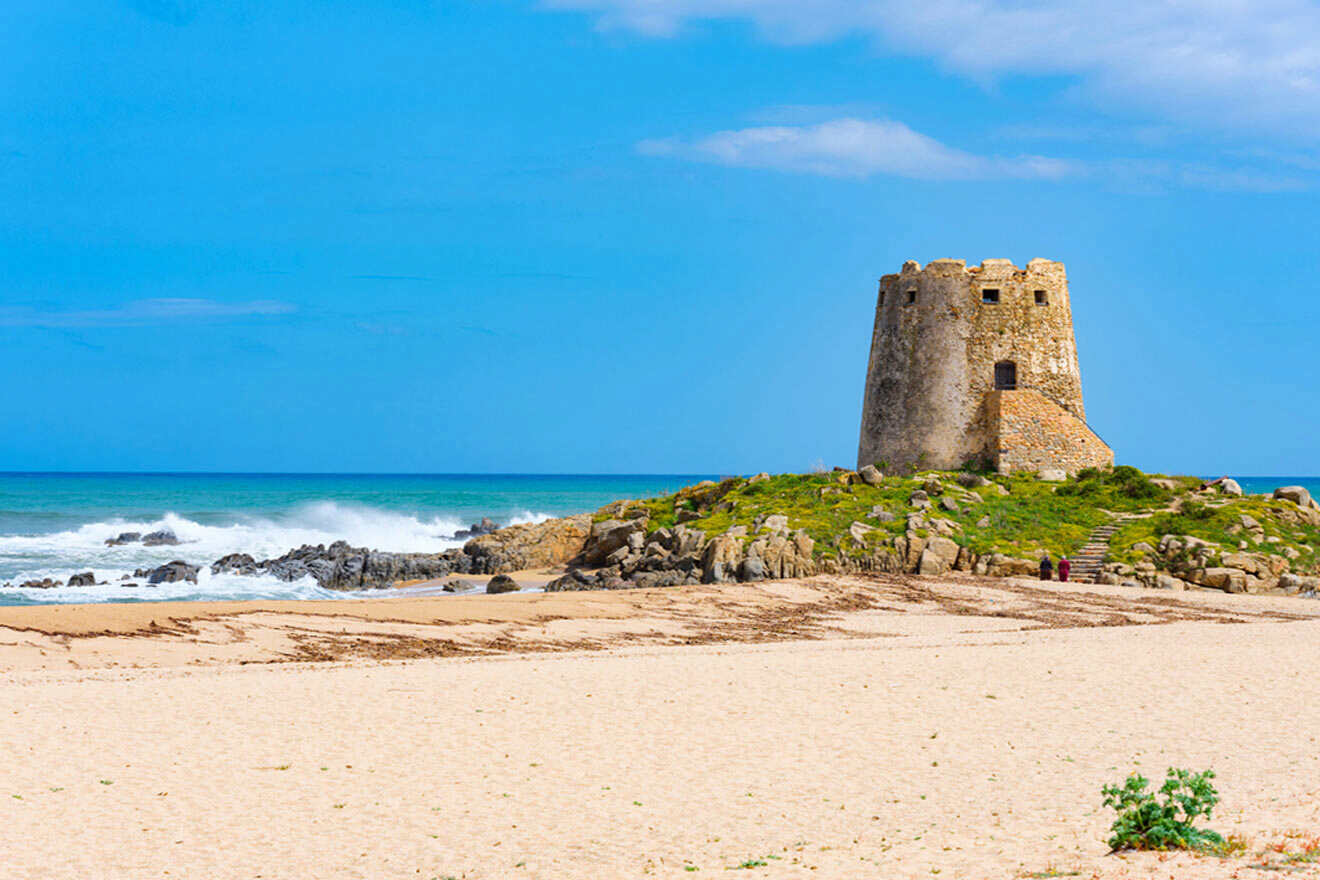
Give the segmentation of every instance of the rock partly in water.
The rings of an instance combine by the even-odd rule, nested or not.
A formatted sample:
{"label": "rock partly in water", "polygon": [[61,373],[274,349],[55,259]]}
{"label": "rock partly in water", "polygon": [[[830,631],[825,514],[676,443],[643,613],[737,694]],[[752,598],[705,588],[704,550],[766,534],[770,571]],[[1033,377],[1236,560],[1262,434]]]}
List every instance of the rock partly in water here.
{"label": "rock partly in water", "polygon": [[142,544],[145,546],[173,546],[178,545],[180,541],[172,530],[167,528],[146,534],[142,538]]}
{"label": "rock partly in water", "polygon": [[146,577],[149,584],[184,582],[197,583],[198,578],[199,566],[192,565],[180,560],[175,560],[153,569],[147,570],[139,570],[135,572],[135,577]]}
{"label": "rock partly in water", "polygon": [[486,593],[491,594],[500,594],[504,593],[517,592],[520,588],[517,582],[507,575],[502,574],[498,574],[491,578],[486,587]]}
{"label": "rock partly in water", "polygon": [[25,589],[51,589],[63,586],[62,582],[50,579],[49,577],[41,580],[31,580],[20,584],[20,588]]}
{"label": "rock partly in water", "polygon": [[72,575],[69,579],[68,586],[73,587],[78,587],[91,586],[96,584],[94,573],[91,571]]}
{"label": "rock partly in water", "polygon": [[137,532],[125,532],[105,541],[106,546],[117,546],[132,543],[138,543],[141,539],[141,533]]}
{"label": "rock partly in water", "polygon": [[460,529],[453,534],[453,539],[469,539],[492,533],[499,528],[498,524],[488,517],[483,517],[479,523],[472,524],[468,529]]}

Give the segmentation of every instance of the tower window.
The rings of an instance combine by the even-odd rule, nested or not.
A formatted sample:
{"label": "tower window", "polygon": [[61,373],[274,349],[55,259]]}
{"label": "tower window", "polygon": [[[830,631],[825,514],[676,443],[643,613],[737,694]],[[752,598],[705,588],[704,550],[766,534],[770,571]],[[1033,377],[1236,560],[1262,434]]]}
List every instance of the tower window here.
{"label": "tower window", "polygon": [[994,369],[995,390],[1016,390],[1017,384],[1016,363],[1009,361],[1003,361],[995,364]]}
{"label": "tower window", "polygon": [[909,290],[907,293],[907,304],[911,305],[916,303],[917,299],[917,290]]}
{"label": "tower window", "polygon": [[1042,290],[1038,290],[1034,291],[1035,303],[1038,306],[1048,306],[1048,297],[1046,291]]}
{"label": "tower window", "polygon": [[999,289],[983,289],[982,294],[982,302],[986,304],[998,304],[1000,300],[1000,293]]}
{"label": "tower window", "polygon": [[880,290],[879,295],[879,300],[878,305],[882,307],[885,303],[885,292]]}

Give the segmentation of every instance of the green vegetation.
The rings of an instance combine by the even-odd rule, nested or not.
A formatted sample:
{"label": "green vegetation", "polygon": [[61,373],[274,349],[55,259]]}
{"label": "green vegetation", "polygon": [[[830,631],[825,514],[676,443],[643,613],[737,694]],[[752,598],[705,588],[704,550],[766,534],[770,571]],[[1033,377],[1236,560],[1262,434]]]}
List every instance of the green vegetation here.
{"label": "green vegetation", "polygon": [[[1062,486],[1038,480],[1034,475],[993,476],[987,481],[968,473],[928,471],[901,477],[885,477],[878,486],[868,485],[849,472],[775,476],[755,482],[739,478],[688,488],[672,495],[635,502],[621,509],[613,505],[596,515],[596,519],[649,517],[648,530],[674,526],[683,513],[689,526],[714,536],[736,526],[746,526],[751,533],[758,520],[776,514],[787,515],[791,530],[803,529],[816,543],[816,556],[836,559],[840,554],[862,555],[906,532],[908,514],[921,512],[910,501],[914,493],[933,483],[940,485],[925,518],[943,518],[959,524],[961,531],[951,537],[979,555],[994,552],[1030,558],[1044,550],[1056,555],[1076,552],[1092,529],[1112,518],[1104,506],[1111,494],[1064,496],[1057,491]],[[865,538],[864,546],[840,539],[856,521],[877,529]],[[886,522],[871,515],[878,508],[894,516]],[[954,511],[939,507],[944,496],[953,501]]]}
{"label": "green vegetation", "polygon": [[1112,851],[1185,849],[1220,852],[1227,846],[1224,838],[1214,831],[1193,827],[1199,817],[1211,818],[1211,810],[1219,803],[1219,796],[1211,781],[1215,774],[1210,769],[1198,774],[1182,769],[1170,768],[1164,783],[1158,791],[1150,791],[1149,780],[1137,773],[1132,773],[1121,786],[1105,786],[1102,790],[1104,806],[1116,809],[1118,817],[1110,829],[1113,833],[1107,842]]}
{"label": "green vegetation", "polygon": [[1161,571],[1179,560],[1153,555],[1165,535],[1191,536],[1211,544],[1210,553],[1201,552],[1197,566],[1218,565],[1222,555],[1244,552],[1288,558],[1282,569],[1300,575],[1320,570],[1320,519],[1290,503],[1262,496],[1237,497],[1203,490],[1200,478],[1147,475],[1129,466],[1108,469],[1086,469],[1064,482],[1047,482],[1030,473],[1007,475],[969,471],[927,471],[884,477],[872,485],[850,471],[724,479],[687,487],[673,494],[644,500],[617,502],[598,511],[594,520],[645,519],[648,533],[682,523],[713,538],[739,526],[745,528],[744,542],[754,541],[768,516],[786,515],[790,531],[803,530],[814,542],[813,554],[818,563],[876,562],[887,552],[897,561],[895,539],[910,532],[923,539],[942,534],[979,557],[995,554],[1034,561],[1043,554],[1075,556],[1097,527],[1125,516],[1111,543],[1111,560],[1131,566],[1154,560]]}
{"label": "green vegetation", "polygon": [[[1252,552],[1289,556],[1291,570],[1297,574],[1320,571],[1320,562],[1315,551],[1320,547],[1320,527],[1296,520],[1286,502],[1257,496],[1216,499],[1212,501],[1184,500],[1177,511],[1158,511],[1147,517],[1129,521],[1115,534],[1111,543],[1115,560],[1132,563],[1143,555],[1133,547],[1142,542],[1157,548],[1164,535],[1189,535],[1213,544],[1220,553]],[[1247,528],[1253,521],[1259,528]]]}

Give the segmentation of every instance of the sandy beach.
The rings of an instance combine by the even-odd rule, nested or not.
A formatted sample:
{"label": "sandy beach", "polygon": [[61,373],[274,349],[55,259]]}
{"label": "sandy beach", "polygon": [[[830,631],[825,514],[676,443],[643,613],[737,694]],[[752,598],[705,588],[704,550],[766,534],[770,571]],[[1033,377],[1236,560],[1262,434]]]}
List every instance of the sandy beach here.
{"label": "sandy beach", "polygon": [[[327,602],[184,603],[0,608],[1,746],[6,771],[0,830],[6,877],[427,878],[704,876],[732,869],[767,877],[1186,878],[1320,875],[1302,855],[1317,833],[1320,713],[1312,677],[1320,659],[1320,605],[1306,600],[955,578],[828,578],[723,587]],[[1099,788],[1135,769],[1155,777],[1169,765],[1216,769],[1224,802],[1209,826],[1244,838],[1246,851],[1233,859],[1159,854],[1107,855]]]}

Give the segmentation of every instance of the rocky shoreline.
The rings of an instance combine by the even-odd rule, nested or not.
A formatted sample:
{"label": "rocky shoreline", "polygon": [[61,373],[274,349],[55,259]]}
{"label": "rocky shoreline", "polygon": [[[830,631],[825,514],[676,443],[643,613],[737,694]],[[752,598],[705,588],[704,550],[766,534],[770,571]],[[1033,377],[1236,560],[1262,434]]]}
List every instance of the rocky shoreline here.
{"label": "rocky shoreline", "polygon": [[[828,574],[874,572],[937,575],[952,571],[992,576],[1034,576],[1050,542],[1027,540],[1029,526],[1002,523],[1011,517],[1061,515],[1058,533],[1077,536],[1079,527],[1068,521],[1170,524],[1200,529],[1223,528],[1217,540],[1174,531],[1112,547],[1095,580],[1099,583],[1177,590],[1210,589],[1232,592],[1319,593],[1320,506],[1303,487],[1282,487],[1271,496],[1246,496],[1231,478],[1200,484],[1187,478],[1149,478],[1130,468],[1088,474],[1074,481],[1059,473],[1008,479],[964,472],[938,472],[887,478],[873,467],[822,475],[738,478],[699,483],[665,498],[614,502],[596,512],[501,528],[487,518],[454,536],[468,538],[462,547],[438,553],[398,553],[347,544],[303,545],[275,558],[258,560],[247,554],[230,554],[209,564],[211,575],[270,576],[289,583],[310,577],[324,590],[368,590],[456,576],[501,576],[522,570],[558,568],[566,573],[545,585],[548,592],[750,582]],[[197,582],[201,566],[176,559],[157,568],[135,570],[128,585]],[[179,539],[165,531],[144,536],[127,532],[106,544],[175,545]],[[1145,499],[1128,505],[1134,512],[1116,514],[1098,505],[1126,501],[1129,496]],[[67,586],[92,586],[95,577],[89,571],[71,577]],[[488,592],[505,592],[518,586],[505,577],[487,585]],[[22,584],[28,589],[64,586],[49,580]]]}

